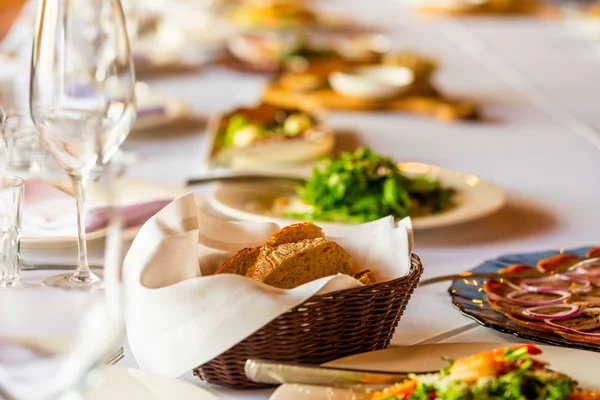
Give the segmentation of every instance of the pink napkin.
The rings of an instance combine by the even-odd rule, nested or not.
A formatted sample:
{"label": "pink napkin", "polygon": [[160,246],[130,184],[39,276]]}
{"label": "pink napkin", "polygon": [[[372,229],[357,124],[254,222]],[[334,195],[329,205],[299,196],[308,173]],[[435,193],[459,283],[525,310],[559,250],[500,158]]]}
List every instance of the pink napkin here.
{"label": "pink napkin", "polygon": [[[73,237],[77,235],[76,203],[74,197],[64,192],[53,185],[41,179],[33,179],[25,181],[25,191],[22,220],[22,237],[47,237],[66,236]],[[161,199],[143,203],[124,205],[120,207],[123,228],[130,228],[140,226],[165,206],[170,203],[173,199]],[[108,222],[108,207],[88,202],[88,211],[86,217],[86,232],[90,233],[106,227]]]}

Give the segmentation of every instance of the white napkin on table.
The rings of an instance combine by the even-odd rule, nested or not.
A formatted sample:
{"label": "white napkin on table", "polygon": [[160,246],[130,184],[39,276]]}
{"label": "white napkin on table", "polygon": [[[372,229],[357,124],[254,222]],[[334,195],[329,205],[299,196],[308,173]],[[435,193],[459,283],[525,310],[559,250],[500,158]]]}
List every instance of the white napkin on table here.
{"label": "white napkin on table", "polygon": [[[123,277],[126,291],[125,314],[129,343],[140,367],[155,373],[176,377],[218,356],[274,319],[314,295],[342,289],[358,287],[362,284],[348,275],[339,275],[323,278],[289,290],[279,289],[241,276],[230,274],[211,275],[231,254],[245,247],[261,245],[281,227],[273,223],[251,223],[226,221],[207,215],[196,206],[194,195],[188,194],[174,201],[144,224],[133,243],[125,259]],[[407,275],[410,265],[412,231],[409,218],[395,225],[393,218],[389,217],[371,223],[326,231],[328,236],[342,245],[362,269],[370,268],[380,280],[387,280]]]}

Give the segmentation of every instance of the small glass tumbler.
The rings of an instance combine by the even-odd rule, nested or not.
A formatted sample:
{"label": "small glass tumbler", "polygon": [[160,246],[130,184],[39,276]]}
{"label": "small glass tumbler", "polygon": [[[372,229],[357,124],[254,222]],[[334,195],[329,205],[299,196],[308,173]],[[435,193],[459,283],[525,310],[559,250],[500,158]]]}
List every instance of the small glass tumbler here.
{"label": "small glass tumbler", "polygon": [[30,117],[29,113],[17,111],[5,112],[1,127],[3,140],[6,146],[6,169],[13,170],[39,172],[45,170],[45,164],[46,150],[41,140],[38,132]]}
{"label": "small glass tumbler", "polygon": [[0,289],[13,286],[17,284],[19,280],[20,266],[20,247],[21,225],[21,214],[24,192],[24,182],[22,178],[5,175],[0,177]]}

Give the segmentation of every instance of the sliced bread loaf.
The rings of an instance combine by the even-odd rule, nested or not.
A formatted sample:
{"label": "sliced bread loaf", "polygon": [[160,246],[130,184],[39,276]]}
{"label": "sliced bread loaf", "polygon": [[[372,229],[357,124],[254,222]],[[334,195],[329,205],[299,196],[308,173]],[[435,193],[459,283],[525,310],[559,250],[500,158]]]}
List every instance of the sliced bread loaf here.
{"label": "sliced bread loaf", "polygon": [[242,275],[246,275],[250,267],[253,266],[260,252],[261,247],[256,247],[252,248],[244,248],[224,262],[222,266],[214,274],[230,273]]}
{"label": "sliced bread loaf", "polygon": [[285,243],[275,247],[262,247],[254,265],[248,269],[246,276],[278,288],[290,289],[311,281],[340,273],[345,274],[352,274],[353,267],[351,257],[341,246],[334,242],[321,237],[312,239],[306,239],[292,243]]}
{"label": "sliced bread loaf", "polygon": [[307,239],[324,238],[325,236],[322,229],[310,221],[301,223],[293,224],[283,228],[277,232],[265,243],[264,247],[276,247],[283,244],[299,242],[299,241]]}

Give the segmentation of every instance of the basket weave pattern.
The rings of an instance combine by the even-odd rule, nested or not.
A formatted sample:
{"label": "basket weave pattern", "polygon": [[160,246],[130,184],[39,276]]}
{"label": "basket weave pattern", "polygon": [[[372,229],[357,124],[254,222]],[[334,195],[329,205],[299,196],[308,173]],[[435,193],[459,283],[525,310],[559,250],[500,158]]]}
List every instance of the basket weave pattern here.
{"label": "basket weave pattern", "polygon": [[381,283],[314,296],[293,309],[283,314],[227,351],[208,362],[194,369],[193,373],[209,383],[239,389],[261,388],[267,385],[255,383],[247,379],[244,373],[244,366],[247,359],[255,358],[273,361],[293,362],[309,364],[320,364],[354,354],[383,349],[388,346],[398,323],[421,276],[423,269],[419,257],[413,254],[410,271],[407,276]]}

